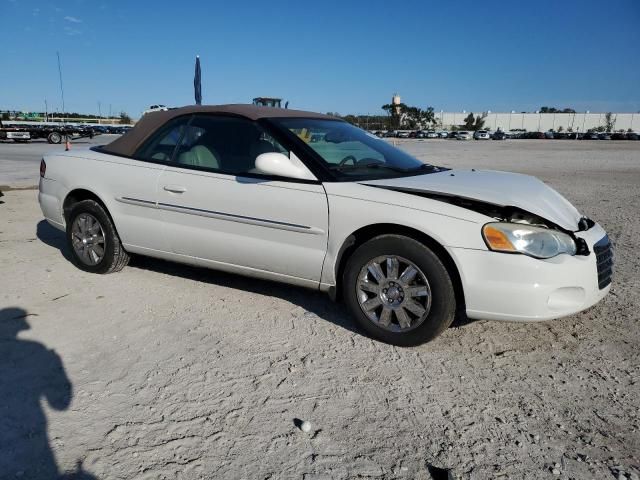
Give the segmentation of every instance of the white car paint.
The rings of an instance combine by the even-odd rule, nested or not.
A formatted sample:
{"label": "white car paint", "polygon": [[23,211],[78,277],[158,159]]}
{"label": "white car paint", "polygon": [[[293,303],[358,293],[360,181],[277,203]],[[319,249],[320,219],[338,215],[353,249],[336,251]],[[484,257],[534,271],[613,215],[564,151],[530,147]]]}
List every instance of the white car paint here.
{"label": "white car paint", "polygon": [[362,182],[371,185],[395,187],[411,191],[434,192],[480,200],[500,206],[515,206],[553,222],[562,227],[569,230],[575,230],[577,224],[582,216],[572,204],[557,192],[536,178],[527,175],[498,171],[462,170],[446,171],[425,175],[383,180],[377,180]]}
{"label": "white car paint", "polygon": [[578,231],[579,213],[565,198],[533,177],[502,172],[455,170],[388,180],[312,183],[267,180],[160,165],[89,150],[76,150],[45,157],[47,174],[40,180],[39,201],[46,220],[61,230],[65,229],[63,203],[68,194],[75,189],[88,189],[102,201],[111,215],[124,247],[131,252],[319,289],[326,292],[337,285],[336,271],[341,250],[355,231],[371,225],[386,224],[415,229],[428,236],[444,248],[457,267],[463,289],[467,315],[471,318],[506,320],[543,320],[560,317],[588,308],[606,295],[610,287],[598,288],[595,255],[581,256],[560,255],[544,260],[517,254],[505,254],[488,251],[481,234],[482,225],[495,220],[483,214],[448,203],[406,192],[436,192],[481,200],[498,205],[512,205],[541,216],[584,239],[590,249],[606,234],[598,224],[586,231]]}

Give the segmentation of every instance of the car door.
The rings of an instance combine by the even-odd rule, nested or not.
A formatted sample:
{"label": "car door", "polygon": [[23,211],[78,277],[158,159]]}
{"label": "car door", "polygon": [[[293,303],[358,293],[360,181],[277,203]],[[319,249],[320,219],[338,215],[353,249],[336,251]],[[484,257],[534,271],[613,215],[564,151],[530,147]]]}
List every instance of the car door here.
{"label": "car door", "polygon": [[96,168],[93,174],[98,176],[109,185],[108,191],[114,196],[115,202],[112,206],[112,211],[120,236],[126,248],[133,252],[146,253],[160,252],[169,250],[169,246],[163,233],[164,228],[157,210],[158,179],[167,162],[171,159],[190,117],[178,117],[169,122],[155,133],[138,149],[133,158],[120,157],[104,154],[102,159],[108,159],[108,162],[102,162],[104,170]]}
{"label": "car door", "polygon": [[197,263],[201,260],[222,269],[270,277],[288,277],[289,281],[312,285],[319,282],[327,245],[328,223],[328,206],[325,192],[321,182],[267,178],[255,172],[255,158],[261,153],[272,151],[288,153],[256,123],[239,117],[212,115],[195,115],[187,128],[173,159],[160,176],[158,206],[165,224],[165,231],[173,252]]}

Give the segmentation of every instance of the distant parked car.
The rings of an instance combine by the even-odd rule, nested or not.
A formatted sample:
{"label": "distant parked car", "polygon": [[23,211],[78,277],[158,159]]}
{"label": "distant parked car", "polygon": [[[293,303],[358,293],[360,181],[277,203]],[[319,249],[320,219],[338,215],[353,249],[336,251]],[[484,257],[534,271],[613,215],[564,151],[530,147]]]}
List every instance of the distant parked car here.
{"label": "distant parked car", "polygon": [[489,132],[485,130],[479,130],[475,132],[474,131],[473,138],[476,140],[489,140],[490,138]]}
{"label": "distant parked car", "polygon": [[456,137],[454,137],[458,140],[469,140],[472,138],[470,133],[466,131],[458,131],[460,132],[456,132]]}
{"label": "distant parked car", "polygon": [[551,130],[544,132],[544,135],[546,139],[553,139],[555,138],[555,134],[556,132],[555,132]]}
{"label": "distant parked car", "polygon": [[159,111],[167,111],[168,109],[169,108],[164,105],[151,105],[148,110],[143,111],[143,116],[149,113],[151,113]]}
{"label": "distant parked car", "polygon": [[434,131],[428,131],[426,135],[427,138],[437,138],[440,136]]}
{"label": "distant parked car", "polygon": [[401,131],[397,133],[397,138],[409,138],[410,136],[410,132],[406,131]]}
{"label": "distant parked car", "polygon": [[598,140],[599,138],[597,133],[595,132],[588,132],[581,138],[584,140]]}
{"label": "distant parked car", "polygon": [[388,131],[383,134],[383,138],[392,138],[396,136],[396,133],[393,131]]}
{"label": "distant parked car", "polygon": [[438,132],[439,137],[442,138],[447,138],[449,136],[449,132],[447,131],[440,131],[442,132]]}
{"label": "distant parked car", "polygon": [[629,140],[638,140],[640,139],[640,135],[638,133],[634,132],[628,132],[626,135],[626,139]]}
{"label": "distant parked car", "polygon": [[598,139],[601,140],[610,140],[612,139],[610,133],[606,132],[598,134]]}
{"label": "distant parked car", "polygon": [[491,137],[494,140],[505,140],[507,137],[504,131],[500,130],[498,130],[492,134]]}

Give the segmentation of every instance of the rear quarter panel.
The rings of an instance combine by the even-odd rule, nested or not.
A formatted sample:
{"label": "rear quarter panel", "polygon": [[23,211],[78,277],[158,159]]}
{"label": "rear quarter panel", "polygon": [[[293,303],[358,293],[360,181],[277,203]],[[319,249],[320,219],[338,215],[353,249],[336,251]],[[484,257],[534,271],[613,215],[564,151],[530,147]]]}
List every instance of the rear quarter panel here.
{"label": "rear quarter panel", "polygon": [[[57,220],[64,223],[63,208],[64,200],[70,192],[79,189],[87,190],[99,198],[106,207],[124,245],[143,245],[153,248],[162,246],[162,239],[153,237],[161,233],[162,228],[159,222],[155,208],[158,177],[164,166],[106,154],[86,149],[45,156],[45,161],[47,165],[46,174],[41,184],[57,198],[56,207],[47,207],[47,212],[55,212]],[[118,201],[123,197],[131,197],[145,200],[151,202],[149,207],[131,205]],[[48,185],[55,181],[55,186]]]}

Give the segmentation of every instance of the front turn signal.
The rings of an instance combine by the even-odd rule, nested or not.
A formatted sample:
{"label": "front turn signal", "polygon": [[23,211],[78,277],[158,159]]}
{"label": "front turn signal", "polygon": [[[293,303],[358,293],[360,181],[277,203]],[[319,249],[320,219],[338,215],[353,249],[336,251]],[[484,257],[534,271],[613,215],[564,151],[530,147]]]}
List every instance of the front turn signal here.
{"label": "front turn signal", "polygon": [[492,224],[488,224],[483,227],[483,234],[484,238],[490,249],[495,251],[512,252],[516,252],[516,249],[503,231],[499,230],[491,225]]}

